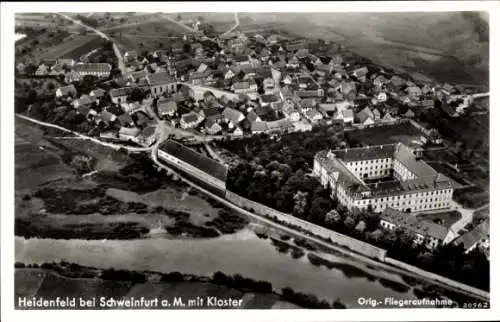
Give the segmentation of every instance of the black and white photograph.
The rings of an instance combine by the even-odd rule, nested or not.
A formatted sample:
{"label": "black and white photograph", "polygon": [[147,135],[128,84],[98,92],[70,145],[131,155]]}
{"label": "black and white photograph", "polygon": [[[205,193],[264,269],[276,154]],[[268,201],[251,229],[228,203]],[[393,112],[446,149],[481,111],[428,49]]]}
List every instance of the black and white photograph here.
{"label": "black and white photograph", "polygon": [[[427,319],[468,318],[492,313],[493,255],[490,251],[490,208],[495,206],[490,166],[490,130],[495,130],[495,119],[490,120],[490,92],[494,95],[492,60],[492,8],[500,10],[499,2],[474,2],[462,10],[458,1],[444,3],[438,11],[422,10],[408,2],[402,10],[363,9],[347,2],[318,10],[310,3],[196,3],[153,3],[151,9],[138,3],[64,3],[10,4],[8,14],[12,26],[2,28],[2,52],[2,237],[2,269],[3,301],[8,299],[12,316],[52,310],[82,310],[80,319],[93,310],[172,312],[198,311],[198,322],[204,315],[221,311],[272,311],[277,320],[293,321],[295,314],[321,309],[315,316],[338,320],[340,314],[364,311],[364,319],[381,318],[387,322],[395,312],[407,311],[400,319],[412,318],[412,313],[427,308]],[[5,290],[7,279],[14,291]]]}

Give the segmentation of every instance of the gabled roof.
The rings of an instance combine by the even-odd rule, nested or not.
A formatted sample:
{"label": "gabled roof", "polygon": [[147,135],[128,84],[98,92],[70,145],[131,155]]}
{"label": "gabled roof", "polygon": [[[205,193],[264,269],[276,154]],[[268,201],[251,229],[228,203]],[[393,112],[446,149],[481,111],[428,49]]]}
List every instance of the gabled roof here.
{"label": "gabled roof", "polygon": [[101,119],[105,122],[109,122],[115,117],[117,116],[107,111],[103,111],[100,113]]}
{"label": "gabled roof", "polygon": [[251,131],[254,132],[263,132],[268,130],[268,127],[266,122],[252,122],[251,125]]}
{"label": "gabled roof", "polygon": [[417,86],[411,86],[407,88],[406,87],[406,91],[409,93],[413,93],[420,94],[422,93],[422,90]]}
{"label": "gabled roof", "polygon": [[349,109],[345,109],[342,111],[342,115],[344,119],[349,118],[353,118],[354,116],[353,110]]}
{"label": "gabled roof", "polygon": [[236,56],[232,59],[236,62],[244,62],[249,60],[249,57],[245,55],[238,55],[240,56]]}
{"label": "gabled roof", "polygon": [[256,122],[257,119],[260,118],[258,114],[254,113],[256,112],[254,111],[253,110],[248,113],[247,118],[251,123]]}
{"label": "gabled roof", "polygon": [[240,112],[239,111],[228,107],[229,108],[225,108],[222,113],[225,118],[229,120],[234,124],[236,125],[237,124],[243,119],[244,119],[244,115]]}
{"label": "gabled roof", "polygon": [[132,92],[133,88],[131,87],[121,87],[123,88],[111,89],[109,93],[112,98],[119,97],[127,96],[128,95]]}
{"label": "gabled roof", "polygon": [[95,89],[91,91],[92,96],[95,96],[93,97],[99,98],[105,95],[106,91],[102,89],[98,88],[99,89]]}
{"label": "gabled roof", "polygon": [[149,137],[155,134],[156,128],[152,126],[149,126],[145,128],[139,133],[140,136],[145,137]]}
{"label": "gabled roof", "polygon": [[366,67],[361,67],[363,68],[359,68],[353,71],[353,74],[357,75],[358,77],[361,76],[365,76],[368,72],[368,68]]}
{"label": "gabled roof", "polygon": [[483,239],[489,240],[490,234],[489,219],[487,218],[480,224],[473,228],[470,232],[466,233],[455,240],[454,243],[456,245],[463,244],[465,249],[468,250]]}
{"label": "gabled roof", "polygon": [[208,118],[205,124],[205,128],[215,130],[217,132],[223,129],[221,127],[215,119],[211,118]]}
{"label": "gabled roof", "polygon": [[279,99],[276,95],[272,94],[265,94],[261,96],[261,101],[265,103],[271,103],[279,101]]}
{"label": "gabled roof", "polygon": [[363,110],[356,114],[356,116],[359,120],[362,124],[363,123],[369,118],[374,118],[373,112],[367,107],[366,106]]}
{"label": "gabled roof", "polygon": [[161,100],[159,101],[158,102],[158,108],[159,112],[164,113],[172,113],[176,111],[177,109],[177,104],[175,101],[171,100]]}
{"label": "gabled roof", "polygon": [[175,78],[171,76],[168,72],[161,72],[159,73],[149,74],[146,76],[150,85],[155,86],[167,84],[174,83],[176,82]]}
{"label": "gabled roof", "polygon": [[195,123],[199,120],[199,116],[196,112],[192,111],[191,112],[184,114],[181,116],[182,120],[186,123]]}
{"label": "gabled roof", "polygon": [[119,122],[122,124],[128,124],[133,123],[133,119],[131,117],[128,113],[124,113],[118,117]]}
{"label": "gabled roof", "polygon": [[188,148],[183,145],[176,142],[172,140],[166,140],[161,144],[159,148],[169,154],[181,160],[218,179],[224,182],[226,181],[227,173],[227,167],[203,155],[198,153],[193,150]]}
{"label": "gabled roof", "polygon": [[90,109],[86,106],[81,106],[78,108],[78,112],[83,115],[85,116],[89,113]]}
{"label": "gabled roof", "polygon": [[439,240],[444,240],[449,232],[447,228],[443,226],[430,221],[418,219],[416,216],[410,215],[389,207],[387,207],[381,214],[380,219],[393,224],[397,227],[403,227],[414,233],[419,234],[423,236],[429,236],[435,238]]}
{"label": "gabled roof", "polygon": [[237,82],[232,85],[235,90],[240,89],[248,89],[250,87],[250,83],[248,82]]}
{"label": "gabled roof", "polygon": [[221,114],[217,108],[207,108],[202,110],[206,118],[209,119],[215,119],[221,117]]}
{"label": "gabled roof", "polygon": [[61,91],[62,95],[66,95],[70,93],[77,93],[75,86],[73,84],[65,86],[64,86],[57,89]]}
{"label": "gabled roof", "polygon": [[77,72],[78,73],[89,72],[93,72],[108,73],[111,71],[112,67],[110,64],[106,63],[79,63],[73,66],[73,71]]}

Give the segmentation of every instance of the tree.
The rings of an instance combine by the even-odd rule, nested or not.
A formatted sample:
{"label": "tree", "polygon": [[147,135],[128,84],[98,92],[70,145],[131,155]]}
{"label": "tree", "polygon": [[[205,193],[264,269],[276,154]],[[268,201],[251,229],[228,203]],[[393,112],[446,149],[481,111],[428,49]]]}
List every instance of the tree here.
{"label": "tree", "polygon": [[30,63],[25,66],[25,73],[28,75],[34,75],[37,69],[37,68],[38,67],[33,64]]}
{"label": "tree", "polygon": [[147,95],[142,89],[135,87],[132,91],[128,96],[128,101],[135,102],[139,102],[146,98]]}
{"label": "tree", "polygon": [[120,69],[118,68],[113,68],[110,73],[110,77],[113,78],[118,78],[122,76],[122,73]]}
{"label": "tree", "polygon": [[362,219],[356,226],[356,231],[362,234],[365,230],[366,229],[366,225],[364,221]]}
{"label": "tree", "polygon": [[55,89],[55,84],[52,82],[48,82],[46,85],[46,89],[51,92]]}
{"label": "tree", "polygon": [[357,223],[356,216],[351,213],[349,213],[344,220],[344,226],[345,224],[346,228],[351,229],[355,228],[355,227]]}
{"label": "tree", "polygon": [[187,54],[190,54],[191,52],[191,44],[187,43],[183,45],[183,52]]}
{"label": "tree", "polygon": [[181,21],[182,19],[181,15],[179,13],[176,18],[177,21]]}
{"label": "tree", "polygon": [[334,209],[330,210],[325,216],[325,223],[329,225],[335,225],[339,223],[342,219],[339,213]]}
{"label": "tree", "polygon": [[299,218],[303,217],[307,204],[307,199],[308,193],[299,191],[294,195],[294,199],[295,203],[294,205],[293,212],[294,216],[301,217]]}
{"label": "tree", "polygon": [[376,242],[380,241],[384,235],[384,233],[381,229],[377,229],[372,232],[367,234],[367,237]]}

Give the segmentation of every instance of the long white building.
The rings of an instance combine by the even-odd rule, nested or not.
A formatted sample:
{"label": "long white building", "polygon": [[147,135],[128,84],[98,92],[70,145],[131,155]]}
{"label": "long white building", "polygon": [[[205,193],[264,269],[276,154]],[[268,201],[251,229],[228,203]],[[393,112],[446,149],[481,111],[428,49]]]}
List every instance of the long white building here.
{"label": "long white building", "polygon": [[166,140],[159,146],[158,153],[159,159],[177,168],[218,189],[222,192],[225,192],[226,186],[227,170],[228,172],[227,166],[221,164],[187,147],[172,140]]}
{"label": "long white building", "polygon": [[321,183],[325,186],[330,186],[333,194],[338,198],[339,202],[350,209],[354,207],[366,210],[370,204],[374,212],[381,212],[388,207],[406,212],[415,212],[449,208],[452,198],[453,190],[452,181],[415,156],[410,148],[400,143],[395,144],[346,149],[330,151],[322,151],[316,154],[314,161],[314,175],[320,178]]}

